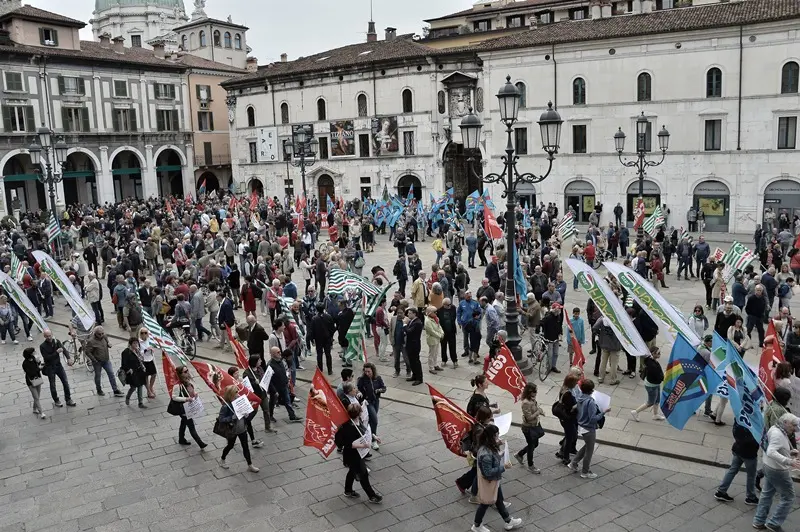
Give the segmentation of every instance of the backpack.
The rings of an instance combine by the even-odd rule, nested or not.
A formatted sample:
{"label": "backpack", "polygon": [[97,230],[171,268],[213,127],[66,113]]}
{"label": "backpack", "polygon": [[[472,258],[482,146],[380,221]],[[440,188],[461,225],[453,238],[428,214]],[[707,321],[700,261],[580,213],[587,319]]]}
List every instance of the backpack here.
{"label": "backpack", "polygon": [[778,296],[779,298],[783,298],[787,296],[790,292],[790,288],[788,284],[784,282],[779,286],[778,291]]}

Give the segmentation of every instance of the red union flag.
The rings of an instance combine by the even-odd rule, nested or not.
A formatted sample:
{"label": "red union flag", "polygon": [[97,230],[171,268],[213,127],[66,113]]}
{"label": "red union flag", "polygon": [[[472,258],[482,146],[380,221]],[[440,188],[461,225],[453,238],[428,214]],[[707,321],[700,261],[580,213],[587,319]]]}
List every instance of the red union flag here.
{"label": "red union flag", "polygon": [[770,320],[764,341],[759,367],[759,378],[764,387],[768,400],[772,400],[775,388],[775,370],[778,364],[785,361],[777,336],[773,320]]}
{"label": "red union flag", "polygon": [[486,378],[495,385],[509,392],[514,396],[515,402],[518,401],[526,384],[526,381],[514,359],[513,354],[505,343],[501,341],[501,347],[493,360],[490,361],[488,367],[485,372]]}
{"label": "red union flag", "polygon": [[568,317],[566,307],[563,310],[564,319],[570,331],[570,338],[574,353],[571,365],[583,369],[586,360],[582,351],[582,347],[576,336],[572,325]]}
{"label": "red union flag", "polygon": [[238,382],[229,374],[211,363],[195,361],[190,362],[200,376],[214,393],[221,399],[225,388],[232,385],[236,386],[238,390],[239,396],[247,396],[253,408],[257,408],[262,401],[256,395],[248,390],[242,383]]}
{"label": "red union flag", "polygon": [[483,208],[484,212],[484,229],[489,238],[493,239],[497,239],[502,238],[503,233],[497,222],[495,217],[491,210],[485,204]]}
{"label": "red union flag", "polygon": [[162,363],[164,376],[168,393],[172,398],[172,391],[174,386],[179,383],[176,371],[176,367],[167,354],[162,351]]}
{"label": "red union flag", "polygon": [[451,401],[436,390],[432,386],[428,385],[429,391],[436,416],[437,426],[447,448],[453,453],[459,456],[466,456],[461,449],[461,441],[464,435],[471,430],[475,420]]}
{"label": "red union flag", "polygon": [[334,440],[338,427],[349,420],[349,416],[332,388],[318,368],[312,380],[312,387],[309,393],[304,428],[303,444],[318,449],[327,458],[336,446]]}
{"label": "red union flag", "polygon": [[642,198],[638,198],[636,206],[634,210],[634,229],[638,229],[644,222],[645,218],[645,209],[644,202]]}
{"label": "red union flag", "polygon": [[247,369],[249,366],[249,356],[247,351],[238,339],[234,337],[233,333],[230,327],[226,323],[226,333],[231,344],[232,345],[238,367],[243,370]]}

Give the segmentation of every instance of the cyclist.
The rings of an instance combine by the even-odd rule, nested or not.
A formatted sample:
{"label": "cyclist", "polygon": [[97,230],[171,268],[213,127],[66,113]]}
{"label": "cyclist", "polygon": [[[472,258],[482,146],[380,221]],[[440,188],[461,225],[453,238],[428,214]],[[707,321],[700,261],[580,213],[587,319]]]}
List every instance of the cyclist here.
{"label": "cyclist", "polygon": [[183,327],[190,324],[191,306],[186,300],[184,294],[178,294],[173,317],[166,325],[166,329],[174,339],[178,340],[173,331],[174,327]]}

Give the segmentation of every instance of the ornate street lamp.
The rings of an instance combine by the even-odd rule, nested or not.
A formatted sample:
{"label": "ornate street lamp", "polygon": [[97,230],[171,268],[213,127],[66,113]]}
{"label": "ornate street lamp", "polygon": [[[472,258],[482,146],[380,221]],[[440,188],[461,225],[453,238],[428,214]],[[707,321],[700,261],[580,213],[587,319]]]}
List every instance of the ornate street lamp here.
{"label": "ornate street lamp", "polygon": [[[49,128],[41,127],[37,129],[37,137],[28,149],[34,169],[40,182],[48,186],[51,212],[58,223],[58,217],[56,208],[55,185],[63,180],[63,168],[66,162],[69,147],[60,136],[53,146],[53,133]],[[47,156],[44,162],[45,171],[42,173],[42,152]],[[56,249],[60,249],[60,240]]]}

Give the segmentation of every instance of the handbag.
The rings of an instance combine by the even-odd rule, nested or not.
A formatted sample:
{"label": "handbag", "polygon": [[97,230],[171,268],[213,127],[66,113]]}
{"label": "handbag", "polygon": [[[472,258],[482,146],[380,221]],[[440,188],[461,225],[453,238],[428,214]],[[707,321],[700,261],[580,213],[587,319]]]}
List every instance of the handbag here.
{"label": "handbag", "polygon": [[43,378],[40,376],[29,380],[31,381],[30,382],[30,386],[34,387],[41,386],[43,383]]}
{"label": "handbag", "polygon": [[237,436],[234,430],[234,424],[229,422],[221,422],[218,417],[213,427],[212,432],[227,439],[231,439]]}
{"label": "handbag", "polygon": [[479,463],[476,463],[478,492],[477,499],[480,504],[490,506],[496,503],[499,487],[499,481],[495,480],[491,481],[486,479],[482,474]]}
{"label": "handbag", "polygon": [[127,385],[127,374],[124,369],[120,368],[117,372],[117,378],[123,386]]}
{"label": "handbag", "polygon": [[534,437],[538,440],[545,436],[545,432],[542,426],[540,425],[531,428]]}
{"label": "handbag", "polygon": [[167,413],[174,416],[179,416],[184,415],[184,406],[182,402],[174,401],[176,400],[171,399],[168,405],[167,409]]}

